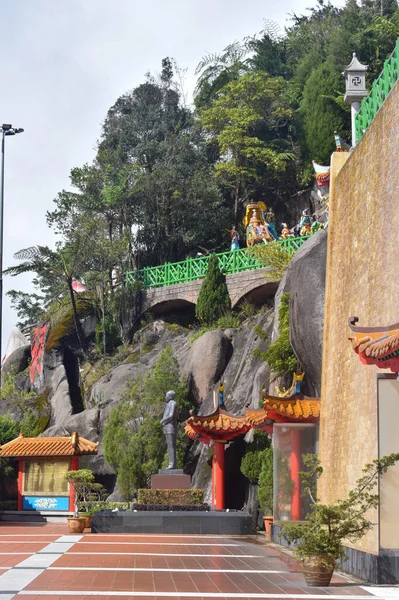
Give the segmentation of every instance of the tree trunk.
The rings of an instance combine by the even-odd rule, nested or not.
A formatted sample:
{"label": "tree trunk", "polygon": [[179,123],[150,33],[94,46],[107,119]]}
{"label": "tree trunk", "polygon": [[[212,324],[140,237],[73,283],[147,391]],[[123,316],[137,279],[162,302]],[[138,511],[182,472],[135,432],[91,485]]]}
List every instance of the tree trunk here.
{"label": "tree trunk", "polygon": [[75,298],[74,293],[72,286],[72,278],[70,281],[68,278],[68,288],[71,300],[74,320],[77,337],[80,346],[85,360],[87,358],[85,346],[84,341],[84,335],[82,327],[79,318],[77,310]]}

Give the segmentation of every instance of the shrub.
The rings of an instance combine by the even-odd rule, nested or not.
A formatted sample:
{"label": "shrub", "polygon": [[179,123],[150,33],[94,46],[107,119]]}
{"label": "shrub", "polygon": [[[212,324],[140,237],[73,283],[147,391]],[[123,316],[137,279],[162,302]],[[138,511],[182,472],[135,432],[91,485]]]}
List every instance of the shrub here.
{"label": "shrub", "polygon": [[208,270],[206,276],[203,281],[196,306],[196,316],[202,323],[209,324],[215,322],[227,312],[231,309],[231,304],[225,278],[218,265],[218,259],[216,255],[211,255],[208,265]]}
{"label": "shrub", "polygon": [[266,516],[273,514],[273,448],[268,448],[262,452],[261,469],[258,482],[259,483],[258,494],[258,498],[262,512]]}
{"label": "shrub", "polygon": [[169,505],[173,504],[177,505],[188,505],[203,504],[203,493],[202,489],[177,489],[173,490],[157,489],[138,489],[138,504],[146,504]]}
{"label": "shrub", "polygon": [[[279,335],[276,341],[270,344],[269,348],[263,352],[258,349],[254,350],[254,355],[266,361],[273,372],[279,376],[283,376],[294,371],[297,367],[298,361],[291,346],[289,338],[289,303],[290,297],[289,293],[282,294],[279,310]],[[264,332],[257,330],[258,335],[262,338]]]}
{"label": "shrub", "polygon": [[96,327],[95,332],[95,337],[97,349],[101,354],[104,350],[104,329],[105,333],[106,353],[110,353],[114,351],[117,347],[121,345],[122,341],[119,334],[119,330],[114,320],[111,316],[106,316],[105,318],[100,320]]}
{"label": "shrub", "polygon": [[293,253],[289,252],[286,248],[282,247],[280,243],[272,243],[265,244],[260,244],[250,249],[250,255],[267,268],[268,268],[267,277],[277,281],[281,280],[290,262],[293,257]]}
{"label": "shrub", "polygon": [[[91,502],[91,509],[99,510],[112,509],[126,510],[130,508],[130,502],[114,502],[97,500]],[[78,506],[79,512],[84,512],[82,511],[88,510],[86,504],[82,502],[78,502]]]}
{"label": "shrub", "polygon": [[210,509],[209,505],[204,503],[200,504],[141,504],[135,503],[131,506],[133,510],[142,511],[209,511]]}
{"label": "shrub", "polygon": [[9,500],[5,501],[0,501],[0,510],[8,510],[13,511],[18,509],[18,502],[15,500]]}

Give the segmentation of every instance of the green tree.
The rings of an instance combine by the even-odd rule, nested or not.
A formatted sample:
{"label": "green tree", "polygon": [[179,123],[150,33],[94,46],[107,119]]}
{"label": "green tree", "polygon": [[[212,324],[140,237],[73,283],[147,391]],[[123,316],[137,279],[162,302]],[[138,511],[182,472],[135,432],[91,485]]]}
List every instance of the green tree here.
{"label": "green tree", "polygon": [[[0,445],[6,444],[17,437],[18,433],[18,428],[16,422],[8,415],[2,415],[0,418]],[[10,463],[9,459],[0,458],[0,475],[4,477],[6,476],[10,476],[14,474],[14,470]]]}
{"label": "green tree", "polygon": [[[186,383],[181,380],[177,361],[169,344],[161,354],[157,362],[145,377],[139,377],[133,382],[128,382],[118,406],[113,408],[105,426],[104,439],[104,453],[107,461],[117,473],[119,487],[126,498],[130,500],[134,490],[148,486],[149,477],[161,467],[165,456],[166,446],[160,421],[164,408],[164,399],[167,391],[174,388],[179,409],[179,422],[188,417],[188,389]],[[178,448],[177,461],[179,466],[183,467],[184,453],[188,443],[181,424],[178,433]]]}
{"label": "green tree", "polygon": [[286,147],[284,140],[279,140],[280,132],[287,124],[288,119],[292,116],[292,89],[283,78],[271,77],[265,72],[248,72],[236,80],[229,83],[221,89],[210,107],[199,111],[199,117],[202,127],[212,135],[218,144],[221,157],[216,166],[216,175],[231,189],[234,205],[235,223],[237,224],[239,204],[248,198],[256,183],[264,172],[262,168],[266,166],[272,173],[283,173],[287,163],[294,158],[292,151]]}
{"label": "green tree", "polygon": [[35,293],[27,293],[14,290],[10,290],[5,294],[11,298],[11,307],[16,310],[19,321],[15,325],[21,329],[30,326],[30,327],[40,321],[45,310],[44,305],[44,297]]}
{"label": "green tree", "polygon": [[273,515],[273,448],[270,447],[263,451],[261,459],[261,468],[258,481],[259,486],[258,491],[258,497],[260,504],[261,510],[265,516]]}
{"label": "green tree", "polygon": [[73,283],[79,274],[79,264],[80,252],[82,245],[81,238],[78,243],[67,245],[57,251],[52,250],[46,246],[34,246],[21,250],[14,255],[14,258],[25,261],[16,266],[10,267],[3,272],[14,276],[33,271],[40,277],[45,280],[48,286],[54,285],[55,290],[61,291],[63,290],[68,294],[71,304],[76,333],[78,341],[84,356],[86,356],[86,346],[82,326],[79,317],[76,302],[75,293],[73,289]]}
{"label": "green tree", "polygon": [[[295,371],[298,365],[298,361],[291,346],[289,336],[289,311],[290,293],[284,293],[281,297],[279,311],[279,335],[275,342],[271,343],[267,350],[263,351],[255,348],[254,355],[266,361],[274,373],[278,376],[284,376]],[[267,339],[267,334],[259,328],[255,329],[262,340]]]}
{"label": "green tree", "polygon": [[215,322],[231,308],[231,304],[225,278],[218,265],[218,259],[216,255],[212,255],[209,259],[207,274],[202,283],[196,306],[196,316],[203,324],[210,324]]}

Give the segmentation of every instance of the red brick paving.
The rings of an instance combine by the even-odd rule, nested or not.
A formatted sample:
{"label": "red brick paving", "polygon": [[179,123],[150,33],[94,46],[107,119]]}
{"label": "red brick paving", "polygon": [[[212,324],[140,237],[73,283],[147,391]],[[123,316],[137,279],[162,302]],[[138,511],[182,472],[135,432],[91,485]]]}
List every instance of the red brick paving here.
{"label": "red brick paving", "polygon": [[[16,596],[14,600],[122,600],[149,600],[148,591],[155,594],[170,593],[177,600],[184,593],[199,593],[197,600],[201,600],[200,594],[220,594],[216,600],[223,600],[222,594],[288,594],[292,596],[305,594],[330,595],[355,595],[368,596],[366,592],[353,583],[339,577],[334,577],[332,586],[328,588],[311,588],[307,587],[294,559],[273,546],[256,543],[257,538],[248,538],[207,536],[107,535],[86,534],[82,539],[28,585]],[[26,555],[0,556],[0,566],[14,566],[35,552],[68,533],[65,525],[22,526],[0,525],[0,552],[20,552],[22,547]],[[59,595],[58,591],[83,592],[78,595]],[[114,596],[112,592],[127,592],[127,596]],[[26,532],[26,541],[35,542],[26,544],[23,537],[19,537],[22,531]],[[282,571],[277,573],[256,573],[264,571]],[[144,596],[129,596],[130,591]],[[107,594],[96,596],[95,592],[102,592]],[[41,591],[54,593],[40,595]],[[67,566],[72,570],[62,570]],[[152,600],[159,596],[150,596]]]}

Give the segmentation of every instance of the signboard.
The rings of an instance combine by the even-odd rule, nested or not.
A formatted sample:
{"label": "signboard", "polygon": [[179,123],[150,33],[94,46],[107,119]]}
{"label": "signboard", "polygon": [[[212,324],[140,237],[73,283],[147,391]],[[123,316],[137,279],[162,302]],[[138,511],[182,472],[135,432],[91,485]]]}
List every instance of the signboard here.
{"label": "signboard", "polygon": [[45,497],[23,496],[22,510],[45,511],[45,510],[58,511],[69,511],[69,497]]}

